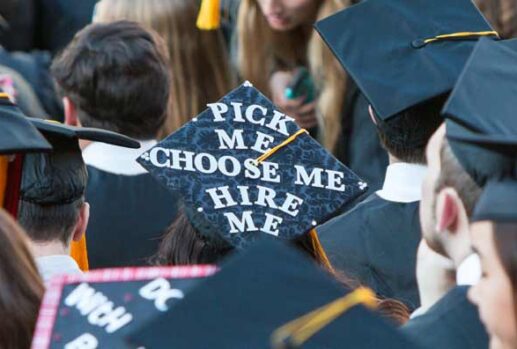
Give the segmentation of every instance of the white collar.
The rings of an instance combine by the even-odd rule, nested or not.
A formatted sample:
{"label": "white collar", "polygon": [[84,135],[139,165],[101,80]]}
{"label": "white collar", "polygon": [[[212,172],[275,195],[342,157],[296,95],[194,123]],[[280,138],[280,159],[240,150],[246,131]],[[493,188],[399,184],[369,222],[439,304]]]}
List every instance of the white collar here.
{"label": "white collar", "polygon": [[424,179],[427,167],[422,165],[406,163],[395,163],[388,166],[387,169],[384,184],[382,189],[376,192],[376,194],[385,200],[394,202],[407,203],[420,201],[421,197],[421,186]]}
{"label": "white collar", "polygon": [[93,142],[84,149],[82,154],[84,161],[87,165],[91,166],[103,171],[118,175],[123,175],[132,176],[147,173],[145,169],[136,162],[136,159],[143,153],[157,144],[156,140],[140,141],[141,148],[137,149],[133,149],[97,142]]}
{"label": "white collar", "polygon": [[456,282],[458,286],[463,285],[474,285],[480,280],[482,272],[481,269],[481,264],[479,256],[475,252],[462,261],[456,271]]}
{"label": "white collar", "polygon": [[46,284],[55,276],[65,274],[81,274],[82,272],[78,266],[77,262],[73,258],[68,255],[50,255],[46,256],[38,257],[35,259],[39,273]]}

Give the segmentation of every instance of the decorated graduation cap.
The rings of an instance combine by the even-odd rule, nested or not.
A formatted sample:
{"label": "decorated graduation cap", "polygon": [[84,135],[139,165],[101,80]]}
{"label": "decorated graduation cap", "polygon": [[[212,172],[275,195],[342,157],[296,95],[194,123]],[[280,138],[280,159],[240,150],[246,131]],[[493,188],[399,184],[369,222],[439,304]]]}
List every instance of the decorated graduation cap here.
{"label": "decorated graduation cap", "polygon": [[[128,337],[131,343],[147,348],[203,349],[208,347],[229,349],[246,348],[250,349],[281,348],[284,343],[290,348],[301,346],[305,348],[339,348],[344,346],[348,348],[415,348],[387,323],[378,318],[362,304],[370,306],[376,303],[370,291],[362,290],[351,292],[338,283],[334,278],[292,245],[263,240],[227,260],[217,274],[197,286],[168,312],[147,323]],[[324,325],[313,323],[316,313]],[[329,306],[334,315],[329,317]]]}
{"label": "decorated graduation cap", "polygon": [[517,40],[500,41],[496,42],[482,38],[476,46],[442,112],[447,119],[447,137],[452,150],[463,167],[476,182],[482,186],[489,180],[497,180],[505,178],[517,178],[516,164],[517,152],[517,119],[515,115],[514,97],[517,93]]}
{"label": "decorated graduation cap", "polygon": [[47,289],[41,305],[31,349],[72,348],[111,348],[115,349],[126,348],[137,348],[125,342],[124,336],[147,321],[168,310],[176,302],[182,299],[187,292],[203,279],[215,273],[216,267],[204,266],[119,268],[98,270],[81,275],[65,275],[53,279]]}
{"label": "decorated graduation cap", "polygon": [[411,107],[450,91],[453,87],[478,38],[484,36],[499,38],[471,0],[366,0],[317,22],[316,29],[367,98],[381,120],[386,120]]}
{"label": "decorated graduation cap", "polygon": [[484,188],[483,192],[475,208],[472,220],[475,221],[483,221],[487,220],[499,223],[517,223],[517,181],[513,180],[505,180],[501,181],[496,181],[488,183]]}
{"label": "decorated graduation cap", "polygon": [[79,139],[103,142],[130,148],[140,148],[139,143],[131,138],[109,131],[91,128],[84,128],[68,126],[55,122],[37,119],[29,119],[32,123],[46,138],[53,145],[53,151],[49,153],[28,154],[24,159],[22,179],[20,191],[20,199],[34,204],[46,205],[67,204],[75,201],[84,195],[87,179],[86,170],[79,146]]}
{"label": "decorated graduation cap", "polygon": [[195,228],[203,235],[222,245],[234,247],[242,247],[262,236],[291,240],[309,231],[327,218],[345,203],[353,199],[366,189],[366,184],[352,172],[337,160],[303,130],[298,127],[292,118],[278,111],[272,103],[248,82],[231,92],[216,103],[208,104],[208,109],[141,156],[138,160],[151,174],[170,189],[182,193],[187,215]]}

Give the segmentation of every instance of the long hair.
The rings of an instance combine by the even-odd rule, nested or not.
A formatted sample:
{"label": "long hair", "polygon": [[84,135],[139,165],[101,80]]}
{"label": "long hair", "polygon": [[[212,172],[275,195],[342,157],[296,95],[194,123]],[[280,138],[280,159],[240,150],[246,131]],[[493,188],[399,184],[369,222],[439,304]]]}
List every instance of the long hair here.
{"label": "long hair", "polygon": [[228,54],[221,31],[201,31],[196,28],[196,19],[199,9],[199,1],[195,0],[102,0],[98,5],[94,20],[98,22],[108,22],[124,19],[136,21],[144,26],[157,32],[164,39],[167,44],[171,67],[171,94],[169,102],[168,114],[161,137],[166,136],[183,125],[206,108],[206,104],[216,101],[228,92],[233,86],[234,79],[230,70]]}
{"label": "long hair", "polygon": [[476,0],[476,3],[481,11],[483,12],[487,19],[504,39],[508,39],[517,36],[517,0]]}
{"label": "long hair", "polygon": [[21,229],[7,213],[0,209],[0,347],[7,349],[20,349],[29,348],[38,314],[40,304],[44,291],[44,287],[31,254],[27,245],[27,238]]}
{"label": "long hair", "polygon": [[513,292],[514,309],[514,313],[517,319],[517,223],[496,223],[494,226],[494,243],[498,254],[502,264],[511,282]]}
{"label": "long hair", "polygon": [[[256,0],[242,0],[240,5],[237,28],[238,36],[238,48],[237,66],[241,78],[251,81],[255,86],[269,96],[269,77],[274,71],[292,69],[300,65],[305,65],[310,68],[318,90],[317,111],[324,121],[324,143],[327,148],[333,151],[339,135],[341,115],[344,108],[346,81],[346,74],[330,50],[311,26],[299,27],[287,32],[275,32],[271,30],[258,5]],[[321,19],[352,4],[352,0],[320,0],[320,5],[316,18]]]}

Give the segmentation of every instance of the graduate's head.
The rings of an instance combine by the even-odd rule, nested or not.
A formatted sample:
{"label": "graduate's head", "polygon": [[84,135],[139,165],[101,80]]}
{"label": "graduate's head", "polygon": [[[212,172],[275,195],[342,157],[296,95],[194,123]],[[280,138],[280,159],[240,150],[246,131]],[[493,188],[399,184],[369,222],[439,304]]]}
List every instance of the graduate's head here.
{"label": "graduate's head", "polygon": [[486,186],[473,214],[471,229],[471,235],[472,249],[479,255],[483,272],[480,281],[469,290],[469,299],[477,305],[481,319],[490,335],[491,341],[491,348],[517,348],[517,182],[513,179],[507,179],[502,181],[492,182]]}
{"label": "graduate's head", "polygon": [[0,348],[29,348],[35,325],[40,304],[44,291],[44,286],[28,246],[28,241],[23,231],[7,213],[0,208],[0,312],[2,316],[0,320]]}
{"label": "graduate's head", "polygon": [[426,148],[426,156],[428,167],[427,173],[422,186],[422,198],[420,206],[420,217],[423,236],[431,248],[440,253],[451,258],[463,258],[470,254],[468,235],[468,220],[481,193],[481,189],[462,166],[453,152],[446,137],[445,123],[433,134]]}
{"label": "graduate's head", "polygon": [[81,30],[67,47],[52,64],[51,71],[64,98],[65,116],[67,124],[96,127],[113,131],[142,140],[155,138],[163,125],[167,112],[170,84],[170,76],[166,49],[162,39],[157,35],[146,30],[136,22],[120,21],[107,24],[92,24]]}
{"label": "graduate's head", "polygon": [[442,95],[428,100],[411,107],[390,117],[386,120],[380,119],[371,106],[369,108],[370,115],[377,128],[381,143],[392,158],[399,161],[417,164],[426,164],[425,149],[430,138],[444,120],[440,113],[446,100],[446,96]]}
{"label": "graduate's head", "polygon": [[79,241],[86,230],[89,216],[89,206],[85,201],[85,193],[87,181],[87,173],[78,144],[77,139],[68,139],[57,136],[46,135],[55,150],[48,154],[27,154],[24,159],[18,215],[19,222],[23,226],[33,243],[40,244],[60,242],[64,247],[68,247],[72,240]]}
{"label": "graduate's head", "polygon": [[120,20],[129,20],[137,22],[148,28],[155,30],[165,41],[168,51],[170,60],[171,82],[169,108],[162,135],[167,136],[206,108],[206,104],[215,101],[225,94],[233,85],[229,58],[221,29],[211,30],[199,30],[196,26],[196,20],[200,7],[200,1],[166,0],[102,0],[97,3],[93,23],[107,23]]}

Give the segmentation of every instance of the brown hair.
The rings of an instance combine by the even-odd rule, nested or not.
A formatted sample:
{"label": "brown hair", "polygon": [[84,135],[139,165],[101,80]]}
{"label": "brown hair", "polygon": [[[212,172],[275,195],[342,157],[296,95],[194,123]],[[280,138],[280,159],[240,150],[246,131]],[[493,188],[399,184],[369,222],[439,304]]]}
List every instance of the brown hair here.
{"label": "brown hair", "polygon": [[481,11],[483,12],[487,19],[504,39],[508,39],[517,35],[517,0],[476,0],[476,3]]}
{"label": "brown hair", "polygon": [[[300,65],[310,66],[318,91],[317,109],[324,122],[324,145],[333,151],[339,136],[341,115],[344,107],[346,76],[345,72],[337,60],[318,34],[309,26],[296,28],[287,32],[275,32],[271,30],[258,5],[256,0],[242,0],[240,4],[237,28],[239,49],[237,63],[240,76],[245,80],[249,80],[259,89],[267,95],[270,95],[269,86],[269,77],[274,71],[292,69]],[[320,19],[352,4],[352,0],[320,0],[320,6],[315,19]]]}
{"label": "brown hair", "polygon": [[230,71],[228,56],[221,30],[203,31],[196,28],[196,19],[199,9],[199,0],[103,0],[97,6],[97,11],[94,18],[94,22],[108,22],[124,19],[136,21],[144,26],[157,32],[164,40],[167,46],[170,62],[171,77],[170,98],[167,118],[160,136],[166,136],[183,125],[206,108],[206,104],[218,100],[233,87],[233,77]]}
{"label": "brown hair", "polygon": [[0,329],[0,347],[7,349],[18,349],[29,348],[38,314],[39,307],[44,291],[44,287],[27,244],[26,238],[22,230],[6,212],[0,209]]}
{"label": "brown hair", "polygon": [[166,117],[169,98],[170,78],[166,48],[161,38],[136,23],[127,21],[119,21],[107,24],[92,24],[80,31],[57,59],[52,64],[51,71],[63,95],[68,97],[77,108],[79,118],[83,126],[100,128],[118,132],[141,140],[155,138],[163,126]]}
{"label": "brown hair", "polygon": [[501,223],[495,222],[494,227],[494,243],[501,262],[512,284],[515,316],[517,317],[517,223]]}
{"label": "brown hair", "polygon": [[454,154],[449,144],[448,140],[444,137],[440,151],[440,159],[441,163],[440,174],[435,187],[435,192],[438,192],[444,188],[451,187],[455,189],[465,208],[467,216],[471,217],[476,204],[482,192],[480,187],[464,169]]}

